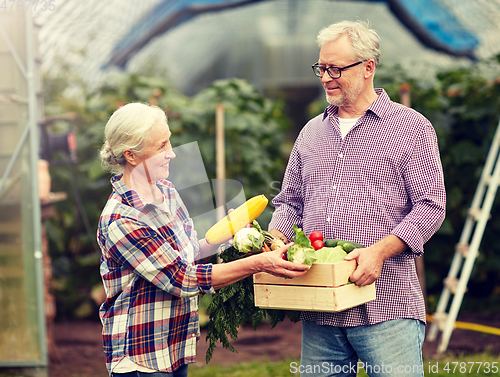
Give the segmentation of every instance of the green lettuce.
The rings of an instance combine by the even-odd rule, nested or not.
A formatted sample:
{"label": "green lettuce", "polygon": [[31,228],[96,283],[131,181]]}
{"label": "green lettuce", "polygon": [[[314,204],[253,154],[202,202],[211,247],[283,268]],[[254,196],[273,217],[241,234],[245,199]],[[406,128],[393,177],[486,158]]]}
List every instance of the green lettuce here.
{"label": "green lettuce", "polygon": [[347,253],[342,246],[338,246],[334,247],[324,247],[316,251],[316,255],[317,259],[316,259],[315,263],[334,263],[338,262],[343,261]]}

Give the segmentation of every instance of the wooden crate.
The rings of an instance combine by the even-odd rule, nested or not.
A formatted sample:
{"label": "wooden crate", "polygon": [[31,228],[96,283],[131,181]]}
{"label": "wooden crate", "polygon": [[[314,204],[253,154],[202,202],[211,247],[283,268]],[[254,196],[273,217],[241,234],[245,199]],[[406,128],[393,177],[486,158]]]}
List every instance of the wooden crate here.
{"label": "wooden crate", "polygon": [[348,282],[349,277],[356,267],[356,261],[344,261],[332,264],[321,263],[312,265],[311,269],[303,276],[292,279],[279,278],[266,273],[258,273],[254,275],[254,286],[255,306],[263,308],[300,310],[336,312],[360,305],[376,298],[374,283],[367,286],[360,287]]}

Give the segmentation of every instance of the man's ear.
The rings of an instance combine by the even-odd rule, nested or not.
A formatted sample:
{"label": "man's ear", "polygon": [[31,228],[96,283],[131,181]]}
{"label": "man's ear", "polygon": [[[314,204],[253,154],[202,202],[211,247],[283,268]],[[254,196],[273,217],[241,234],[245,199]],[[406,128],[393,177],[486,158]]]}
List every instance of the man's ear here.
{"label": "man's ear", "polygon": [[365,78],[369,78],[370,76],[374,76],[375,70],[375,64],[374,60],[371,59],[366,62],[364,74]]}
{"label": "man's ear", "polygon": [[138,164],[137,159],[137,155],[129,149],[125,149],[124,151],[123,149],[123,155],[128,163],[134,166],[135,166]]}

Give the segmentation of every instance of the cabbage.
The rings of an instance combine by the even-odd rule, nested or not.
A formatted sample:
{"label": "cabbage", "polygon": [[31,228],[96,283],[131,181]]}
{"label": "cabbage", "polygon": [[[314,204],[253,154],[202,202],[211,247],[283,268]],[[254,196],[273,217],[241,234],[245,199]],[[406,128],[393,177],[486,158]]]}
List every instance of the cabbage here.
{"label": "cabbage", "polygon": [[334,263],[339,262],[344,260],[344,257],[348,254],[344,250],[342,246],[338,246],[334,247],[324,247],[316,251],[316,255],[317,259],[316,259],[315,263]]}
{"label": "cabbage", "polygon": [[294,225],[293,228],[295,235],[293,239],[295,245],[294,245],[287,250],[287,260],[297,263],[305,264],[311,266],[316,260],[316,252],[312,246],[309,239],[302,230],[302,229],[297,227],[297,225]]}
{"label": "cabbage", "polygon": [[241,252],[249,254],[254,253],[261,252],[263,246],[264,240],[264,236],[255,228],[243,228],[234,235],[233,242],[233,246]]}

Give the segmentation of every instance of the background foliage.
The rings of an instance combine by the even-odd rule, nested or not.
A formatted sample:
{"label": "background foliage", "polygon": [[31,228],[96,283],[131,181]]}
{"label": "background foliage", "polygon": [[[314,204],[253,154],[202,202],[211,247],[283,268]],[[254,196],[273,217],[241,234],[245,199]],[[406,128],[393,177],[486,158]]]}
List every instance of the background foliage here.
{"label": "background foliage", "polygon": [[[197,140],[209,179],[215,178],[215,106],[221,102],[225,107],[227,177],[242,182],[247,197],[263,193],[270,199],[276,194],[287,158],[287,140],[291,127],[282,102],[263,97],[246,81],[235,79],[216,82],[192,98],[186,97],[175,91],[167,81],[161,78],[135,75],[118,76],[113,83],[91,92],[69,70],[64,79],[46,77],[44,84],[47,116],[70,112],[77,113],[76,121],[69,123],[56,123],[53,127],[54,133],[73,128],[77,135],[79,163],[74,165],[51,165],[52,191],[68,192],[68,199],[57,204],[56,216],[46,224],[55,275],[54,285],[56,293],[58,318],[87,317],[96,318],[98,295],[101,289],[99,273],[99,252],[95,243],[95,230],[99,215],[110,192],[109,175],[101,167],[96,155],[102,143],[104,126],[111,113],[122,104],[135,101],[156,103],[167,111],[174,146]],[[478,63],[470,68],[449,70],[425,79],[416,78],[400,67],[380,67],[376,77],[376,86],[384,88],[394,101],[399,101],[400,84],[410,84],[412,106],[431,120],[438,134],[447,190],[447,217],[441,229],[426,246],[425,260],[429,310],[433,311],[464,223],[493,135],[500,117],[500,57]],[[464,309],[496,310],[500,289],[500,245],[496,240],[500,225],[500,218],[497,198],[488,224],[464,303]],[[311,117],[323,111],[326,102],[322,99],[310,104]],[[273,211],[270,205],[259,221],[265,228]]]}
{"label": "background foliage", "polygon": [[[137,101],[154,103],[166,110],[172,134],[171,142],[174,146],[197,141],[209,180],[215,178],[215,109],[217,104],[223,104],[225,109],[226,178],[238,181],[242,184],[247,198],[261,193],[270,198],[276,193],[271,183],[279,179],[286,159],[286,154],[282,147],[289,123],[282,111],[282,103],[265,98],[245,81],[235,79],[215,82],[193,98],[188,98],[173,90],[165,80],[158,78],[132,75],[117,77],[115,83],[89,93],[78,80],[66,82],[47,78],[45,83],[47,116],[70,112],[77,113],[77,120],[69,126],[77,134],[78,154],[78,165],[51,165],[52,191],[63,191],[69,194],[68,200],[57,204],[57,215],[46,224],[55,276],[55,287],[59,317],[96,317],[97,303],[102,293],[99,271],[99,261],[100,253],[94,240],[99,215],[111,191],[109,180],[111,176],[102,169],[98,156],[98,151],[103,141],[104,126],[112,112],[125,103]],[[208,196],[186,204],[193,218],[204,207],[199,205],[199,200],[209,204],[214,209],[212,193],[209,188]],[[259,220],[266,227],[272,211],[269,207]],[[68,123],[54,125],[54,132],[67,131]],[[228,189],[226,199],[231,201],[234,190]],[[206,196],[208,190],[198,190]]]}
{"label": "background foliage", "polygon": [[[435,84],[431,86],[423,80],[409,78],[406,74],[397,70],[380,78],[392,97],[396,98],[397,86],[404,81],[410,84],[412,107],[430,119],[437,131],[447,191],[447,213],[445,222],[437,234],[426,244],[425,267],[429,309],[433,312],[442,289],[442,279],[447,275],[454,252],[454,246],[458,243],[491,143],[500,118],[500,57],[478,63],[470,68],[445,71],[437,74]],[[498,310],[498,295],[500,291],[500,245],[496,240],[500,224],[500,209],[498,205],[500,199],[497,195],[480,248],[480,255],[476,261],[462,308],[466,310]],[[391,79],[396,76],[401,78],[390,83]]]}

